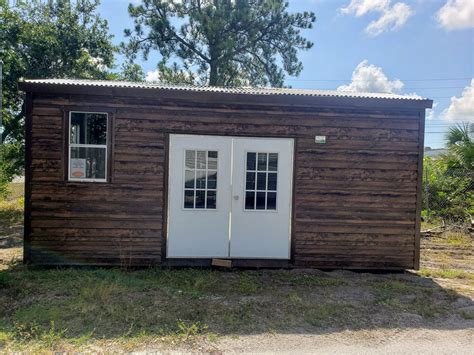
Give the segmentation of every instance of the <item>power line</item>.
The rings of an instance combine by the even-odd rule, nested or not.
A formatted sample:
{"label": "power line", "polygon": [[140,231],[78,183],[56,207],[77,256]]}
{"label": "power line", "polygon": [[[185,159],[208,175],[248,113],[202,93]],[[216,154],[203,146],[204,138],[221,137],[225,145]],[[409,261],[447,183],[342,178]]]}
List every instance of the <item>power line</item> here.
{"label": "power line", "polygon": [[[316,81],[323,82],[343,82],[352,81],[371,82],[370,80],[358,79],[350,79],[352,78],[344,79],[294,79],[288,78],[285,80],[290,81],[312,82]],[[415,79],[396,79],[406,82],[432,81],[452,81],[467,80],[471,80],[474,78],[472,77],[465,77],[463,78],[437,78]]]}

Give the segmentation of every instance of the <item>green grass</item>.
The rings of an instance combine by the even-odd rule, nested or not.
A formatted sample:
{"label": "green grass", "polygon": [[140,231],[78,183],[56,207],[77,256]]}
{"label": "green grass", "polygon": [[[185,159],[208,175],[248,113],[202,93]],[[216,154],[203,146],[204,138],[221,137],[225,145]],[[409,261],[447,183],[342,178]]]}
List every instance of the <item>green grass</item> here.
{"label": "green grass", "polygon": [[[289,326],[312,326],[291,314],[295,302],[287,294],[297,291],[304,294],[315,288],[330,289],[340,284],[329,277],[310,278],[311,282],[302,282],[302,275],[287,271],[272,272],[260,271],[247,271],[225,272],[210,270],[188,269],[177,270],[155,269],[129,271],[118,269],[43,269],[18,266],[12,269],[0,272],[0,333],[9,345],[32,343],[43,345],[47,343],[44,339],[56,339],[53,334],[72,343],[87,339],[99,339],[134,338],[148,333],[155,336],[186,338],[201,334],[222,334],[256,332],[272,329],[282,329]],[[314,305],[305,301],[303,310]]]}
{"label": "green grass", "polygon": [[422,268],[419,272],[420,275],[426,277],[444,278],[449,279],[461,279],[474,280],[474,273],[462,270],[456,269],[434,269]]}
{"label": "green grass", "polygon": [[[9,350],[35,351],[39,349],[68,349],[72,351],[105,341],[116,343],[123,349],[159,339],[163,342],[181,342],[203,337],[214,340],[221,335],[237,335],[274,332],[302,331],[311,332],[317,329],[358,329],[371,326],[371,315],[384,314],[389,325],[399,312],[410,312],[431,320],[446,316],[457,295],[451,295],[434,284],[430,287],[416,282],[416,276],[409,280],[383,275],[367,281],[359,280],[355,282],[351,277],[328,273],[316,275],[284,270],[274,271],[242,271],[228,272],[203,269],[152,269],[128,271],[121,269],[46,269],[17,266],[0,272],[0,345]],[[368,301],[364,298],[350,300],[350,296],[357,290],[371,293],[373,299]]]}
{"label": "green grass", "polygon": [[469,236],[467,232],[466,233],[453,231],[449,231],[444,234],[444,239],[445,237],[448,243],[449,244],[455,246],[468,247],[472,247],[473,245],[473,241],[471,237]]}
{"label": "green grass", "polygon": [[17,225],[21,224],[23,220],[24,199],[22,197],[17,199],[11,200],[0,200],[0,226],[3,228],[10,226]]}

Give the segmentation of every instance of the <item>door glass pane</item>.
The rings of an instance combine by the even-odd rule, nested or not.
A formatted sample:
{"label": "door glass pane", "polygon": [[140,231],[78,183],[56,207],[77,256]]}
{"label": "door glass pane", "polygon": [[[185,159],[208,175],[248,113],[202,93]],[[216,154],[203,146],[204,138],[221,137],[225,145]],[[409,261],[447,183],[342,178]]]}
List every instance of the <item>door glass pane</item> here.
{"label": "door glass pane", "polygon": [[216,189],[217,187],[217,172],[208,172],[207,189]]}
{"label": "door glass pane", "polygon": [[194,206],[194,190],[186,190],[185,193],[184,204],[184,208],[193,208]]}
{"label": "door glass pane", "polygon": [[256,209],[265,209],[265,192],[257,192],[256,205]]}
{"label": "door glass pane", "polygon": [[278,169],[278,153],[269,153],[268,168],[269,171],[277,171]]}
{"label": "door glass pane", "polygon": [[75,147],[70,148],[71,153],[70,162],[70,178],[75,179],[105,179],[106,161],[106,148],[97,148]]}
{"label": "door glass pane", "polygon": [[206,171],[204,170],[197,170],[196,173],[196,188],[205,189],[206,187]]}
{"label": "door glass pane", "polygon": [[[245,210],[276,210],[277,187],[278,173],[278,153],[259,153],[247,152],[247,166],[245,178]],[[256,157],[256,165],[253,159]],[[253,171],[257,167],[257,172]]]}
{"label": "door glass pane", "polygon": [[247,153],[247,170],[256,170],[256,153],[252,153],[251,152]]}
{"label": "door glass pane", "polygon": [[216,151],[208,151],[208,169],[211,169],[216,170],[217,168],[217,162],[218,152]]}
{"label": "door glass pane", "polygon": [[274,192],[268,192],[267,195],[267,210],[276,210],[276,193]]}
{"label": "door glass pane", "polygon": [[195,171],[191,170],[186,170],[185,173],[185,188],[194,188],[195,176]]}
{"label": "door glass pane", "polygon": [[277,173],[268,173],[268,185],[267,189],[271,191],[276,191],[277,189]]}
{"label": "door glass pane", "polygon": [[266,190],[266,173],[260,173],[260,171],[257,175],[257,190]]}
{"label": "door glass pane", "polygon": [[206,191],[204,190],[196,190],[196,199],[195,208],[205,208],[205,197]]}
{"label": "door glass pane", "polygon": [[264,171],[267,170],[267,154],[265,153],[258,153],[258,165],[257,169],[260,171]]}
{"label": "door glass pane", "polygon": [[195,151],[193,150],[186,150],[185,157],[185,162],[186,168],[193,169],[195,169]]}
{"label": "door glass pane", "polygon": [[246,175],[246,189],[249,190],[255,190],[255,172],[247,172]]}
{"label": "door glass pane", "polygon": [[217,165],[218,151],[194,150],[185,150],[184,186],[184,208],[195,209],[217,209]]}
{"label": "door glass pane", "polygon": [[216,207],[216,191],[208,191],[207,194],[207,203],[206,208],[211,209],[215,209]]}
{"label": "door glass pane", "polygon": [[197,169],[206,169],[206,151],[197,151],[197,155],[196,166]]}
{"label": "door glass pane", "polygon": [[254,209],[255,199],[255,192],[246,192],[245,197],[245,209]]}

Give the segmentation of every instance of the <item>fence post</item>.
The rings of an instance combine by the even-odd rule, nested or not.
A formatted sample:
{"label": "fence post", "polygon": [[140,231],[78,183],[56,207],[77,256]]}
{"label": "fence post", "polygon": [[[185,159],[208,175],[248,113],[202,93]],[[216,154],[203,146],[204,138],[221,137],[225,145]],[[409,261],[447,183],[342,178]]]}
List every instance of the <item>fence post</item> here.
{"label": "fence post", "polygon": [[425,205],[427,221],[431,220],[430,219],[429,200],[429,190],[428,173],[428,169],[427,165],[424,166],[425,178],[425,183],[424,181],[425,187]]}

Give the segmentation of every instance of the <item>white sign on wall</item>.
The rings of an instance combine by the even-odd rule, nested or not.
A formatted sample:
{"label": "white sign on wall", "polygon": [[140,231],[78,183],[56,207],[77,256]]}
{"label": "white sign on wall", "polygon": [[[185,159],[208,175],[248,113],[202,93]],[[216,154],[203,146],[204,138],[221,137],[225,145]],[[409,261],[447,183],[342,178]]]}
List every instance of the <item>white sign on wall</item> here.
{"label": "white sign on wall", "polygon": [[82,159],[72,158],[71,161],[70,170],[71,168],[70,174],[72,178],[85,178],[86,176],[86,159]]}

